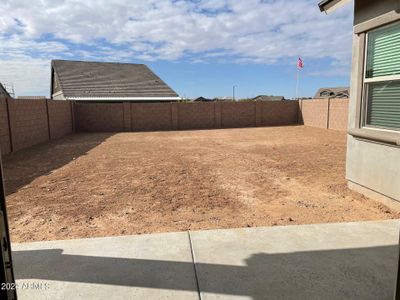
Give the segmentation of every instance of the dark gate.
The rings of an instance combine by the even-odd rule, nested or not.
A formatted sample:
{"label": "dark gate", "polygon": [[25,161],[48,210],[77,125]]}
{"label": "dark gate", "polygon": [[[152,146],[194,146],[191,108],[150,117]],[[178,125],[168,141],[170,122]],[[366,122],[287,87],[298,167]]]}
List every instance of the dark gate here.
{"label": "dark gate", "polygon": [[15,281],[12,262],[8,223],[7,217],[5,197],[4,189],[3,172],[1,160],[1,152],[0,154],[0,239],[1,237],[0,244],[2,256],[1,254],[0,258],[1,262],[0,281],[0,299],[17,299]]}

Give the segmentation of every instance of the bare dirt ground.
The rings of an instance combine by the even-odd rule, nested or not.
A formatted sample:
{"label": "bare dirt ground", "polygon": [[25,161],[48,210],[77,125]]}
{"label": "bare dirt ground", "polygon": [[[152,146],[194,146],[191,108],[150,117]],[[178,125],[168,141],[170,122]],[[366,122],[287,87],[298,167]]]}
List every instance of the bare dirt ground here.
{"label": "bare dirt ground", "polygon": [[108,134],[79,134],[21,151],[5,157],[4,169],[6,174],[7,202],[12,240],[18,242],[134,234],[172,231],[317,223],[400,218],[399,213],[347,189],[344,177],[346,140],[345,133],[301,126],[287,127],[211,130],[197,131],[128,133]]}

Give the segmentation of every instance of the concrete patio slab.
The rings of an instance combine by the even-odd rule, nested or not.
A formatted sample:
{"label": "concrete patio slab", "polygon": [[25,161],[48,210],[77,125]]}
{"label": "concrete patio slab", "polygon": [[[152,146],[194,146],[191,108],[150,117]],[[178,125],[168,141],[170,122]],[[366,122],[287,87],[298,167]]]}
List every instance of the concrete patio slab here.
{"label": "concrete patio slab", "polygon": [[397,264],[400,221],[395,220],[387,221],[329,224],[227,230],[191,232],[195,260],[201,297],[205,300],[224,299],[338,299],[393,299]]}
{"label": "concrete patio slab", "polygon": [[47,299],[181,299],[198,299],[198,295],[188,233],[172,233],[73,240],[38,242],[12,245],[15,273],[19,287],[18,296],[20,300]]}
{"label": "concrete patio slab", "polygon": [[19,299],[156,299],[253,299],[392,299],[397,265],[400,219],[390,221],[325,224],[203,231],[86,239],[13,244],[13,254]]}

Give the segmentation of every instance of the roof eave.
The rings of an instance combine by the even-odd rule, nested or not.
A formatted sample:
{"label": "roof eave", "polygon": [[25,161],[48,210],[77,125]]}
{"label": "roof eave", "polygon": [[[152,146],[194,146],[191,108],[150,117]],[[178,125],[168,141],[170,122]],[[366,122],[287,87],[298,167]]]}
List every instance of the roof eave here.
{"label": "roof eave", "polygon": [[322,0],[318,5],[321,11],[322,12],[329,13],[348,3],[351,0]]}

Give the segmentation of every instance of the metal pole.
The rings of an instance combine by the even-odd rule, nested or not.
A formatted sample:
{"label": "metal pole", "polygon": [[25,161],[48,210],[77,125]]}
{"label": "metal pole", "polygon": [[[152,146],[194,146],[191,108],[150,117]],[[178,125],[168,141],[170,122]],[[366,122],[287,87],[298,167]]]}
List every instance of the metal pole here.
{"label": "metal pole", "polygon": [[235,87],[237,86],[233,85],[233,101],[235,101]]}
{"label": "metal pole", "polygon": [[299,82],[300,76],[300,69],[297,69],[297,74],[296,89],[296,94],[295,98],[298,99]]}

